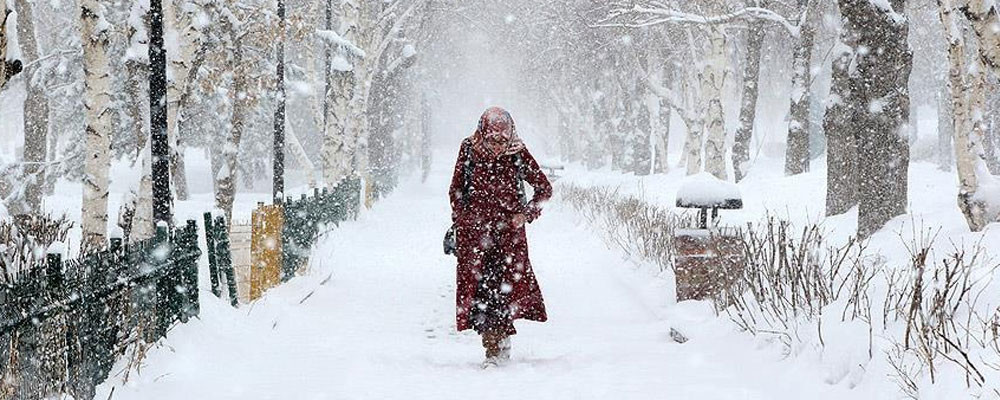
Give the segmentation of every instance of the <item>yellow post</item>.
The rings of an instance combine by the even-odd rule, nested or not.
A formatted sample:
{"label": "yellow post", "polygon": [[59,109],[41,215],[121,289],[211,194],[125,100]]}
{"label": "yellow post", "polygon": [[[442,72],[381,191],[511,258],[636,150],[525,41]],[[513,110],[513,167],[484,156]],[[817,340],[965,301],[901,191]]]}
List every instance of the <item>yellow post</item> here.
{"label": "yellow post", "polygon": [[282,243],[281,236],[283,225],[283,209],[281,205],[266,206],[259,204],[252,217],[251,266],[251,282],[250,301],[260,298],[265,291],[277,285],[280,281],[280,274],[282,262]]}

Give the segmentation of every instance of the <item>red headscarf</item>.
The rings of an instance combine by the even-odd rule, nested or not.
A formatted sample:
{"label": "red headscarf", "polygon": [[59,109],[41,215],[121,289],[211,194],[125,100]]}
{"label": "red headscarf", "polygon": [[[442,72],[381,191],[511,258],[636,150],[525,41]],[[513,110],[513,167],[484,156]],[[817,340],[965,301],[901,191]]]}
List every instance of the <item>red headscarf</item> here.
{"label": "red headscarf", "polygon": [[[472,145],[476,152],[485,156],[496,158],[506,155],[516,154],[525,148],[524,144],[518,136],[515,124],[509,112],[499,107],[490,107],[485,111],[481,117],[476,131],[472,137]],[[496,153],[486,145],[487,138],[492,138],[498,136],[506,141],[506,145],[502,151]]]}

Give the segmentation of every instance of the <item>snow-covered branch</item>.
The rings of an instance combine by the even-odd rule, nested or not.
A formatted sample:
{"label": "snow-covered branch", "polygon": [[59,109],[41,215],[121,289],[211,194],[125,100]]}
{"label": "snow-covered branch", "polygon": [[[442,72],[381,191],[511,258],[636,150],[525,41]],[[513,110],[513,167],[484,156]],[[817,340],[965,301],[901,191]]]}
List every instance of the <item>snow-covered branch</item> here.
{"label": "snow-covered branch", "polygon": [[776,12],[762,7],[745,7],[728,13],[715,15],[703,15],[686,12],[675,9],[659,1],[651,0],[631,3],[616,2],[611,8],[606,19],[594,26],[599,27],[618,27],[639,28],[665,24],[720,25],[746,19],[760,19],[776,23],[785,29],[791,36],[796,37],[800,34],[799,26]]}
{"label": "snow-covered branch", "polygon": [[328,43],[335,46],[341,46],[360,58],[366,58],[366,52],[350,41],[346,39],[333,30],[327,30],[317,29],[316,34],[322,39]]}

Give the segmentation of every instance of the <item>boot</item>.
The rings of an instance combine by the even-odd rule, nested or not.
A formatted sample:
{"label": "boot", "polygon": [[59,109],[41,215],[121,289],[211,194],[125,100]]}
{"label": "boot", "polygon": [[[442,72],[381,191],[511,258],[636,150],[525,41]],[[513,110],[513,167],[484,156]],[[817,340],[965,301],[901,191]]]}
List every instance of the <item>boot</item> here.
{"label": "boot", "polygon": [[499,352],[498,357],[500,361],[505,362],[510,360],[511,356],[511,341],[510,336],[505,336],[498,342]]}
{"label": "boot", "polygon": [[482,343],[485,350],[485,355],[486,357],[483,363],[483,368],[494,367],[498,365],[501,352],[500,343],[501,338],[495,333],[482,333]]}

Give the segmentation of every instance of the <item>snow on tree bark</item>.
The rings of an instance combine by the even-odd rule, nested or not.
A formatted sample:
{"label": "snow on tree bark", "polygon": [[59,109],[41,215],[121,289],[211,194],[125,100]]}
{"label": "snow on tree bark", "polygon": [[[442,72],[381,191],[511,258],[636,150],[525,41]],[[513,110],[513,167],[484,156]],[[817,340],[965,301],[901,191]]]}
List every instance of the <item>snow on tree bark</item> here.
{"label": "snow on tree bark", "polygon": [[226,136],[222,151],[221,167],[215,176],[216,186],[216,207],[222,210],[225,214],[227,223],[232,225],[232,210],[236,192],[237,181],[239,149],[249,115],[252,101],[249,92],[249,73],[244,70],[244,47],[242,35],[233,27],[229,27],[233,47],[232,51],[234,70],[231,94],[232,112],[230,133]]}
{"label": "snow on tree bark", "polygon": [[857,40],[856,74],[852,78],[853,99],[855,104],[856,134],[859,164],[858,173],[858,192],[859,204],[858,237],[867,237],[884,226],[890,219],[906,212],[909,157],[909,147],[904,128],[907,121],[909,104],[908,81],[912,66],[912,57],[907,44],[909,21],[898,10],[903,10],[904,0],[892,0],[887,4],[878,5],[868,0],[839,0],[841,11]]}
{"label": "snow on tree bark", "polygon": [[954,107],[951,96],[949,92],[949,85],[944,84],[938,94],[937,110],[938,114],[937,156],[938,168],[943,171],[950,171],[954,162],[954,151],[952,143],[954,132]]}
{"label": "snow on tree bark", "polygon": [[973,29],[979,41],[978,49],[983,63],[994,71],[996,75],[1000,76],[1000,5],[994,0],[957,0],[955,4],[972,24]]}
{"label": "snow on tree bark", "polygon": [[722,91],[727,67],[726,48],[726,38],[722,27],[714,26],[708,30],[710,53],[701,77],[702,94],[707,100],[707,134],[705,142],[705,170],[721,180],[727,180],[728,176],[726,168],[726,140],[725,121],[722,105]]}
{"label": "snow on tree bark", "polygon": [[[857,102],[851,83],[850,66],[854,60],[853,48],[855,43],[850,29],[846,25],[836,48],[839,54],[833,62],[832,75],[832,84],[823,123],[827,142],[827,179],[826,216],[842,214],[858,204],[857,189],[858,152],[855,135],[855,117]],[[848,25],[850,21],[844,20],[844,24]]]}
{"label": "snow on tree bark", "polygon": [[111,147],[110,142],[111,129],[110,94],[110,67],[108,51],[110,23],[104,18],[105,4],[97,0],[82,0],[80,4],[80,12],[84,63],[85,87],[84,99],[86,124],[85,129],[85,153],[81,228],[83,236],[81,246],[84,252],[100,249],[105,245],[108,219],[107,206]]}
{"label": "snow on tree bark", "polygon": [[958,204],[972,231],[980,231],[990,222],[989,205],[978,195],[984,180],[992,180],[985,166],[982,142],[984,138],[983,114],[985,103],[986,70],[982,62],[984,58],[972,57],[972,63],[967,62],[966,46],[963,33],[955,14],[957,10],[951,0],[938,0],[939,14],[948,39],[949,75],[948,85],[953,111],[952,116],[956,165],[960,188],[958,198]]}
{"label": "snow on tree bark", "polygon": [[801,16],[799,20],[799,33],[794,50],[792,66],[792,84],[787,142],[785,171],[786,175],[797,175],[808,171],[810,159],[809,138],[809,129],[810,121],[809,116],[811,73],[811,57],[814,39],[814,29],[812,25],[811,9],[814,7],[809,0],[799,0],[799,11]]}
{"label": "snow on tree bark", "polygon": [[764,24],[762,20],[756,20],[749,23],[747,35],[747,54],[744,62],[743,85],[739,118],[739,125],[736,131],[733,147],[732,161],[735,181],[739,182],[746,176],[749,166],[749,150],[754,127],[759,88],[760,65],[762,44],[765,35]]}
{"label": "snow on tree bark", "polygon": [[0,0],[0,90],[2,90],[9,78],[7,64],[7,33],[6,24],[10,11],[7,7],[6,0]]}
{"label": "snow on tree bark", "polygon": [[[17,213],[37,213],[41,211],[41,203],[46,175],[46,170],[42,164],[46,161],[49,124],[49,102],[41,82],[35,79],[25,79],[26,91],[26,98],[23,106],[24,152],[23,158],[25,162],[22,180],[25,186],[23,203],[14,205],[11,211]],[[26,0],[16,0],[15,5],[18,10],[17,27],[19,43],[25,67],[23,73],[26,78],[32,77],[37,73],[39,65],[33,61],[39,60],[39,50],[34,25],[34,15],[31,4]]]}
{"label": "snow on tree bark", "polygon": [[179,128],[179,116],[183,111],[181,100],[189,84],[189,76],[194,70],[194,56],[198,47],[198,43],[201,33],[196,22],[196,7],[185,0],[175,0],[164,3],[164,18],[167,37],[176,37],[176,43],[167,47],[168,52],[167,119],[168,139],[170,143],[170,167],[173,183],[172,187],[178,200],[187,200],[189,196],[183,159],[184,148],[181,144]]}

